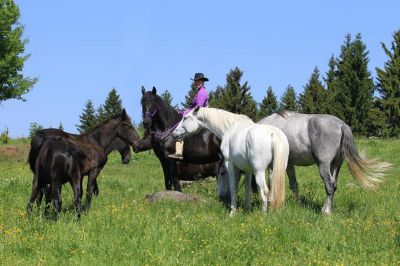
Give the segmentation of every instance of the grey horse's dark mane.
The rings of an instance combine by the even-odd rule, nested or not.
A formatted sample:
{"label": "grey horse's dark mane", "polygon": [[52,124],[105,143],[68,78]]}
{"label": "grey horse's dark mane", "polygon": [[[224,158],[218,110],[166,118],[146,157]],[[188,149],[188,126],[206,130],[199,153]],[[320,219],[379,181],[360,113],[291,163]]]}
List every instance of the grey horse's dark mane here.
{"label": "grey horse's dark mane", "polygon": [[282,109],[284,110],[277,110],[275,113],[279,115],[283,118],[285,119],[293,112],[286,110]]}

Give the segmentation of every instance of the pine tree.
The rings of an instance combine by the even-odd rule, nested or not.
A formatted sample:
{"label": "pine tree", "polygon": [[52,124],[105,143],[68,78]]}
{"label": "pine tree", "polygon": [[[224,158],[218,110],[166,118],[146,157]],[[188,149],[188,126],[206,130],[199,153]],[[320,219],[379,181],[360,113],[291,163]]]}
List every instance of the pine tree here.
{"label": "pine tree", "polygon": [[123,108],[122,106],[122,102],[119,95],[118,96],[117,92],[115,88],[112,88],[107,97],[103,106],[104,112],[106,118],[110,118],[121,113]]}
{"label": "pine tree", "polygon": [[362,42],[361,35],[357,34],[355,39],[351,42],[351,35],[347,33],[345,43],[342,47],[337,67],[338,67],[337,82],[335,86],[335,101],[340,109],[341,111],[341,117],[352,129],[354,134],[366,135],[368,127],[371,122],[370,117],[370,112],[373,107],[374,82],[368,69],[368,51],[366,51],[366,45]]}
{"label": "pine tree", "polygon": [[281,98],[280,105],[280,109],[285,110],[292,111],[296,111],[298,110],[298,106],[297,102],[296,95],[294,88],[290,85],[289,84]]}
{"label": "pine tree", "polygon": [[195,82],[192,82],[191,84],[191,88],[188,93],[185,97],[185,101],[183,102],[181,102],[181,106],[185,109],[190,108],[190,107],[195,96],[197,91],[197,86],[196,88]]}
{"label": "pine tree", "polygon": [[299,97],[299,103],[301,110],[301,112],[309,114],[326,113],[326,92],[319,78],[320,73],[316,66],[308,82],[304,87],[304,91]]}
{"label": "pine tree", "polygon": [[278,105],[277,98],[273,91],[271,86],[269,86],[267,90],[267,95],[265,96],[264,97],[259,107],[259,111],[258,116],[259,114],[258,120],[263,118],[271,114],[277,110],[278,109]]}
{"label": "pine tree", "polygon": [[80,123],[80,125],[76,125],[77,129],[80,133],[82,133],[92,128],[96,125],[97,121],[96,115],[95,114],[95,110],[93,106],[93,102],[90,100],[88,100],[82,113],[79,117]]}
{"label": "pine tree", "polygon": [[58,129],[63,131],[64,129],[64,127],[61,121],[60,121]]}
{"label": "pine tree", "polygon": [[[166,90],[161,94],[161,98],[165,101],[164,102],[171,106],[173,105],[172,104],[173,98],[171,93],[167,90]],[[177,109],[177,105],[176,105],[172,107],[174,107],[176,109]]]}
{"label": "pine tree", "polygon": [[241,85],[241,79],[244,73],[237,67],[229,71],[227,75],[226,80],[226,84],[224,88],[220,87],[217,88],[216,92],[212,94],[210,105],[212,107],[220,108],[234,113],[240,114],[244,114],[248,116],[253,120],[257,119],[257,105],[252,96],[250,92],[250,87],[247,81]]}
{"label": "pine tree", "polygon": [[43,129],[43,126],[42,125],[37,123],[38,122],[32,122],[29,127],[29,137],[32,138],[35,136],[36,132]]}
{"label": "pine tree", "polygon": [[336,90],[335,88],[337,84],[337,59],[332,55],[330,59],[328,64],[329,68],[328,72],[326,73],[326,77],[323,78],[326,84],[327,89],[326,92],[326,98],[325,111],[326,113],[334,115],[338,117],[342,117],[339,106],[336,102],[335,97]]}
{"label": "pine tree", "polygon": [[374,101],[373,106],[369,113],[370,121],[372,121],[368,124],[367,131],[367,136],[376,136],[380,137],[387,136],[388,134],[388,129],[385,121],[386,121],[385,113],[383,111],[382,105],[380,99],[376,97],[374,97]]}
{"label": "pine tree", "polygon": [[384,69],[376,68],[378,78],[377,79],[377,89],[380,94],[379,103],[385,119],[385,134],[391,137],[396,137],[400,136],[400,29],[393,34],[393,40],[391,44],[391,50],[389,50],[385,44],[381,43],[383,49],[385,53],[389,58],[384,65]]}
{"label": "pine tree", "polygon": [[102,104],[97,108],[96,116],[97,124],[101,123],[102,122],[108,118],[105,112],[104,107]]}
{"label": "pine tree", "polygon": [[220,101],[223,97],[224,92],[224,88],[221,86],[217,86],[216,90],[215,91],[211,91],[209,95],[209,104],[211,107],[218,108],[222,108],[222,104],[220,104]]}
{"label": "pine tree", "polygon": [[30,91],[38,79],[34,78],[24,77],[21,72],[24,66],[25,61],[29,58],[29,55],[23,55],[28,39],[22,39],[24,28],[18,21],[20,17],[20,12],[18,7],[13,0],[0,0],[0,79],[0,102],[10,99],[24,100],[22,96]]}

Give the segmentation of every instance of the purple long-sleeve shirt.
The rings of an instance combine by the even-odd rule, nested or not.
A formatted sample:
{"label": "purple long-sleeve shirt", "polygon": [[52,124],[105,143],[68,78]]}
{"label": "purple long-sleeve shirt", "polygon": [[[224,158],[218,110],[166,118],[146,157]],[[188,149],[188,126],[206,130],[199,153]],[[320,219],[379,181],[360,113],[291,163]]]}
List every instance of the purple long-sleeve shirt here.
{"label": "purple long-sleeve shirt", "polygon": [[197,106],[206,107],[208,106],[208,93],[205,87],[204,86],[200,86],[202,87],[199,87],[192,101],[192,102],[191,106],[187,109],[186,109],[180,114],[184,115],[191,111],[191,110]]}

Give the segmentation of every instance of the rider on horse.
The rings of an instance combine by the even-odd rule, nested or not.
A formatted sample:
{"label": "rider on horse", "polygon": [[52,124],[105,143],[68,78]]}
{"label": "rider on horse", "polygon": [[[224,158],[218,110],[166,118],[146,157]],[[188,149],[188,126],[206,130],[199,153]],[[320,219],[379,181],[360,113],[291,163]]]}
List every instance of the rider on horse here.
{"label": "rider on horse", "polygon": [[[194,108],[197,106],[206,107],[208,107],[208,93],[204,85],[204,82],[209,81],[209,79],[205,77],[203,73],[195,73],[193,80],[197,90],[192,102],[191,106],[180,113],[183,116],[189,112]],[[176,143],[176,149],[175,154],[170,154],[169,157],[179,159],[183,159],[183,141],[179,139]]]}

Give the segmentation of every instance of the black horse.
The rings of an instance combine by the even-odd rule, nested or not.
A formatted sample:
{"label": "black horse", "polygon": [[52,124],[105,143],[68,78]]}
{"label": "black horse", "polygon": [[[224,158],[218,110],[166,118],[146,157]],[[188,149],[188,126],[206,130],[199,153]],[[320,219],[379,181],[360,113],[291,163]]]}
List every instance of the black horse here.
{"label": "black horse", "polygon": [[53,197],[55,209],[57,213],[61,213],[61,206],[62,202],[61,197],[61,185],[67,182],[70,182],[74,193],[74,205],[79,219],[80,217],[82,193],[82,177],[80,169],[84,166],[82,164],[85,160],[86,156],[82,150],[76,145],[65,139],[60,137],[53,137],[43,141],[41,146],[42,146],[37,155],[34,166],[34,176],[32,184],[32,194],[27,206],[27,211],[29,215],[32,210],[33,201],[37,198],[38,193],[44,185],[51,185],[51,196],[46,194],[46,201]]}
{"label": "black horse", "polygon": [[[31,147],[28,158],[28,162],[30,166],[31,171],[35,174],[35,162],[41,147],[44,140],[51,138],[60,137],[66,139],[76,139],[79,135],[66,132],[62,130],[53,128],[38,130],[32,138],[31,141]],[[129,143],[126,142],[119,138],[115,138],[109,146],[106,147],[105,152],[107,156],[113,151],[115,150],[119,152],[121,157],[122,164],[129,164],[131,157],[131,151]],[[45,186],[43,191],[41,190],[37,201],[37,205],[40,206],[42,201],[43,193],[45,193],[47,198],[49,195],[50,190],[49,186]],[[93,193],[98,196],[99,190],[97,182],[95,180]],[[135,137],[139,140],[139,134],[138,136],[137,131]]]}
{"label": "black horse", "polygon": [[[56,138],[62,138],[78,147],[85,155],[85,160],[81,164],[80,172],[82,176],[88,175],[87,191],[86,198],[86,208],[90,207],[91,200],[97,177],[107,161],[107,155],[106,150],[115,139],[119,138],[128,143],[135,149],[133,144],[138,141],[139,136],[133,127],[130,118],[123,109],[122,113],[104,121],[99,125],[85,133],[74,137],[70,136],[66,133],[61,135],[65,137],[56,136],[46,138],[49,139]],[[37,157],[42,147],[43,141],[36,145],[32,145],[29,154],[29,163],[31,167],[35,165],[37,160]],[[33,190],[32,196],[36,199],[43,184],[39,184],[38,190]],[[32,197],[28,204],[28,206],[33,204]],[[36,175],[36,171],[34,167],[34,172]]]}
{"label": "black horse", "polygon": [[175,153],[175,140],[170,134],[182,117],[175,109],[168,104],[158,95],[155,87],[150,91],[146,92],[144,87],[142,87],[142,97],[141,102],[142,108],[143,124],[147,133],[141,141],[136,143],[136,150],[139,151],[151,148],[159,159],[163,170],[166,190],[171,190],[172,185],[176,191],[182,190],[178,179],[192,180],[196,173],[202,176],[208,176],[210,175],[217,176],[217,171],[221,157],[220,152],[220,139],[207,130],[203,130],[192,136],[184,139],[183,160],[181,163],[167,155]]}

